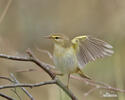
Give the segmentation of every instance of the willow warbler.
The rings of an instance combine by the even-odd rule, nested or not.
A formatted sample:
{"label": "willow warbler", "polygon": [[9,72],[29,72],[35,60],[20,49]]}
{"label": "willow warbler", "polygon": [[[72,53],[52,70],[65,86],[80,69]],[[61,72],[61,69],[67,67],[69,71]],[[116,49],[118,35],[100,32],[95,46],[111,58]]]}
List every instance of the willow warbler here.
{"label": "willow warbler", "polygon": [[106,42],[103,41],[99,39],[95,38],[91,36],[84,35],[82,36],[78,36],[74,38],[71,41],[69,38],[62,34],[52,34],[47,37],[55,42],[54,43],[53,60],[56,67],[62,74],[66,74],[70,75],[72,73],[77,73],[81,76],[85,78],[89,79],[89,77],[83,74],[82,69],[84,68],[86,64],[92,61],[93,61],[98,58],[103,58],[105,56],[110,56],[112,53],[113,55],[112,46]]}

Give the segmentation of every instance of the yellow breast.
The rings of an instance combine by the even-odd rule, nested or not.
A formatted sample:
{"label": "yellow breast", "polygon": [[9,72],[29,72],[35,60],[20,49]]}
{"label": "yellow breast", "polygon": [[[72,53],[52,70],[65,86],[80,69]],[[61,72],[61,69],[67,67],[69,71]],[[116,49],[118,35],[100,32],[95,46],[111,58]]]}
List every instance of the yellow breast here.
{"label": "yellow breast", "polygon": [[70,73],[74,72],[74,71],[77,67],[77,60],[75,51],[73,47],[71,46],[66,48],[61,46],[57,44],[56,43],[54,47],[54,51],[53,55],[54,59],[53,58],[54,62],[54,63],[57,69],[63,73]]}

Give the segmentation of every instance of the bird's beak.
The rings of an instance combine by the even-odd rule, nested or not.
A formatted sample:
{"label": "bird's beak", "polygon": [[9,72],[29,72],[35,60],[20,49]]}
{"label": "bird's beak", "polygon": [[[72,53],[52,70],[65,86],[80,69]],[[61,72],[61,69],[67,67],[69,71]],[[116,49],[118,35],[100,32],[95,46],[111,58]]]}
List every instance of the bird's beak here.
{"label": "bird's beak", "polygon": [[52,39],[52,36],[50,35],[46,36],[41,36],[44,38],[48,39]]}

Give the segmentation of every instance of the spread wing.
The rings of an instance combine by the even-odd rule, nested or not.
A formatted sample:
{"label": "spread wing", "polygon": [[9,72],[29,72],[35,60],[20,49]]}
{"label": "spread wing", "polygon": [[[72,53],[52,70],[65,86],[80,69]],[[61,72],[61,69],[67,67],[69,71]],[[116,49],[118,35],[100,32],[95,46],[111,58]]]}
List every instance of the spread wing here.
{"label": "spread wing", "polygon": [[95,38],[91,36],[88,36],[84,35],[86,36],[82,36],[74,37],[76,38],[72,39],[72,42],[74,46],[75,49],[76,47],[76,52],[78,63],[80,68],[83,68],[85,65],[86,64],[90,62],[96,60],[94,59],[102,58],[106,56],[109,56],[114,53],[113,52],[111,49],[112,49],[112,46],[106,42],[103,41],[99,39]]}

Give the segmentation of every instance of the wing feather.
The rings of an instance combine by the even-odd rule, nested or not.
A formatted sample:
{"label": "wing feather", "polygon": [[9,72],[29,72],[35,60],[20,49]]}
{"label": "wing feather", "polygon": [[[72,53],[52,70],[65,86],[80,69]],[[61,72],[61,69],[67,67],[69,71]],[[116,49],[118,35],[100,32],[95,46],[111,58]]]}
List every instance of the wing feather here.
{"label": "wing feather", "polygon": [[[106,42],[103,41],[99,39],[89,36],[77,36],[79,37],[75,37],[72,41],[73,44],[77,44],[79,46],[76,48],[78,48],[76,52],[76,54],[78,62],[80,68],[83,68],[86,64],[99,58],[103,58],[103,57],[112,55],[113,53],[112,46]],[[77,43],[76,42],[77,39]]]}

